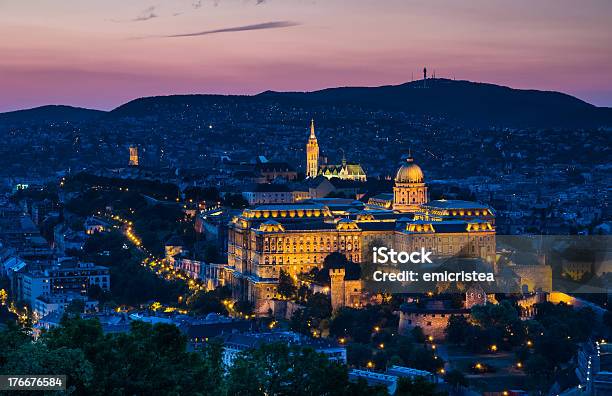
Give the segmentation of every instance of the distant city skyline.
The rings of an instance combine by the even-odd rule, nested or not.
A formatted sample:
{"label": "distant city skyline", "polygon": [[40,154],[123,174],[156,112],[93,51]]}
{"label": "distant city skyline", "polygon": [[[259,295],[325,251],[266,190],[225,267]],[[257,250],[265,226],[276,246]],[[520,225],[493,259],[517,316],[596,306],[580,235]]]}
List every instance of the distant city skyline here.
{"label": "distant city skyline", "polygon": [[517,1],[507,2],[478,0],[462,2],[450,1],[294,0],[182,0],[160,3],[142,0],[124,1],[36,1],[0,0],[0,33],[5,39],[0,42],[0,112],[53,104],[62,104],[108,110],[137,97],[193,93],[254,94],[267,90],[290,91],[308,91],[337,86],[374,86],[400,83],[422,78],[423,66],[438,77],[486,82],[519,88],[561,91],[599,106],[612,106],[612,29],[609,25],[612,1],[590,0],[578,3],[568,0]]}

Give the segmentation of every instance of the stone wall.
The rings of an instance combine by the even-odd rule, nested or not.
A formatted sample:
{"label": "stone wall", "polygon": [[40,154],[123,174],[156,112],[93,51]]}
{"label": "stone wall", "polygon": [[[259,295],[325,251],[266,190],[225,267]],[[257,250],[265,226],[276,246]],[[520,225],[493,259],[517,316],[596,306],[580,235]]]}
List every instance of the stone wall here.
{"label": "stone wall", "polygon": [[445,337],[445,331],[451,316],[460,315],[468,316],[465,314],[433,313],[432,312],[414,313],[408,313],[400,312],[400,318],[398,332],[401,334],[408,334],[414,327],[421,327],[426,337],[431,335],[436,340],[443,340]]}
{"label": "stone wall", "polygon": [[520,277],[520,286],[522,292],[533,292],[535,291],[552,292],[552,268],[547,265],[515,265],[509,267],[516,275]]}

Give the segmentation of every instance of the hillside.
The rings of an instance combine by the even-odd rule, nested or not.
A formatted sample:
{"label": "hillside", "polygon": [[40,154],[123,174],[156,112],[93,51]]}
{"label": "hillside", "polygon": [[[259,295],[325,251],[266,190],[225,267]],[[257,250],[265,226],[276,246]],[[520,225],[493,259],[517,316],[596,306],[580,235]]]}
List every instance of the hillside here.
{"label": "hillside", "polygon": [[449,122],[468,126],[525,127],[551,128],[612,127],[612,108],[597,107],[569,95],[552,91],[522,90],[492,84],[442,79],[428,79],[425,85],[422,80],[392,86],[370,87],[341,87],[309,92],[281,92],[267,91],[253,96],[231,95],[176,95],[139,98],[124,104],[109,112],[64,106],[46,106],[0,114],[0,124],[31,122],[48,122],[104,120],[123,118],[175,118],[183,115],[207,112],[213,107],[230,111],[237,105],[260,106],[279,104],[299,107],[308,112],[315,108],[346,106],[375,110],[397,111],[412,115],[442,117]]}
{"label": "hillside", "polygon": [[608,126],[612,125],[612,108],[599,108],[569,95],[551,91],[523,90],[490,84],[442,79],[428,79],[425,85],[422,80],[394,86],[370,87],[353,87],[333,88],[304,93],[296,93],[264,92],[258,97],[275,98],[279,100],[309,102],[323,104],[351,104],[424,115],[444,116],[452,120],[470,125],[522,126],[533,127]]}
{"label": "hillside", "polygon": [[61,105],[48,105],[39,107],[2,113],[0,113],[0,123],[5,124],[32,123],[55,122],[77,122],[94,120],[104,114],[104,111]]}
{"label": "hillside", "polygon": [[597,107],[569,95],[550,91],[522,90],[491,84],[443,79],[429,79],[425,86],[422,80],[392,86],[370,87],[339,87],[310,92],[279,92],[267,91],[254,96],[210,95],[178,95],[142,98],[124,104],[109,113],[109,117],[144,117],[208,107],[213,104],[218,105],[246,104],[261,105],[276,103],[307,108],[311,106],[357,106],[365,108],[404,112],[408,114],[445,117],[450,122],[473,126],[530,127],[552,128],[557,127],[589,127],[612,126],[612,109]]}

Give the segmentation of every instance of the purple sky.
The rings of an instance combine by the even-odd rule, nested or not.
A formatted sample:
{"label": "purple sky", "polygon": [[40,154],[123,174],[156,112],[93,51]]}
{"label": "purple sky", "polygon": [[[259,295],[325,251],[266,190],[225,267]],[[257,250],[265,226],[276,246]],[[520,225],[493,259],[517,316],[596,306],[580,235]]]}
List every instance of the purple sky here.
{"label": "purple sky", "polygon": [[514,87],[563,91],[597,105],[612,106],[612,0],[520,0],[506,1],[490,0],[450,1],[436,0],[186,0],[162,1],[122,0],[0,0],[0,112],[48,104],[66,104],[108,110],[136,97],[185,93],[215,93],[250,94],[268,90],[312,90],[336,86],[398,84],[419,77],[424,65],[438,76],[496,83]]}

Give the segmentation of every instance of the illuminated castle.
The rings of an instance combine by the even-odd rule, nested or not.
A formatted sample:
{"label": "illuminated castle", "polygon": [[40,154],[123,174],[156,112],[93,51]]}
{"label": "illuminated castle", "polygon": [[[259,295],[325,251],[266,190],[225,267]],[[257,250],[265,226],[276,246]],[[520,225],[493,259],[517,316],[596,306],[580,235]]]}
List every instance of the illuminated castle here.
{"label": "illuminated castle", "polygon": [[306,148],[306,176],[309,178],[314,178],[319,175],[323,176],[329,179],[333,178],[337,178],[345,180],[351,180],[365,182],[367,178],[365,173],[360,164],[348,163],[347,162],[343,155],[342,163],[338,165],[320,164],[319,157],[319,148],[317,139],[315,133],[314,120],[311,120],[310,134]]}
{"label": "illuminated castle", "polygon": [[393,189],[393,202],[392,206],[394,210],[401,212],[414,212],[418,210],[421,205],[428,202],[427,188],[424,182],[424,175],[420,167],[414,163],[413,157],[409,155],[406,162],[398,170],[395,177],[395,185]]}
{"label": "illuminated castle", "polygon": [[[438,256],[451,256],[481,259],[492,266],[495,258],[495,221],[493,209],[481,203],[456,200],[429,201],[423,173],[410,156],[397,172],[393,194],[385,194],[365,204],[351,199],[329,198],[312,199],[292,204],[271,204],[246,209],[230,222],[228,232],[228,263],[224,272],[224,283],[230,286],[236,299],[252,301],[258,313],[267,313],[270,299],[278,298],[277,287],[281,269],[295,278],[316,268],[322,268],[325,259],[330,253],[339,252],[355,263],[365,262],[373,246],[387,246],[403,251],[413,251],[422,247]],[[339,274],[334,273],[334,289],[345,291],[333,298],[335,307],[358,304],[359,289],[351,283],[349,287]],[[311,124],[311,137],[308,170],[312,170],[318,147]]]}

